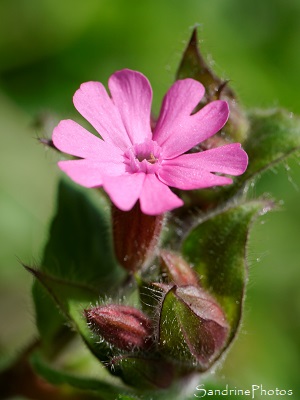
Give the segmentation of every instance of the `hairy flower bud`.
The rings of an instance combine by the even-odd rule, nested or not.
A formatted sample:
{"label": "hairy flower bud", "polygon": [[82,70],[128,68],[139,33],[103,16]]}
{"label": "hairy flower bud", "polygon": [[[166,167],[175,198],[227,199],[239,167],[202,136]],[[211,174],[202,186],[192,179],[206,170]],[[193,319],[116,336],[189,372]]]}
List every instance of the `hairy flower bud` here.
{"label": "hairy flower bud", "polygon": [[225,346],[229,330],[223,311],[213,298],[202,289],[197,287],[189,286],[179,287],[173,286],[166,294],[162,302],[159,325],[159,346],[162,353],[169,358],[180,361],[183,365],[196,367],[199,370],[203,371],[209,368],[218,357]]}
{"label": "hairy flower bud", "polygon": [[167,274],[169,281],[179,286],[191,285],[195,286],[199,286],[199,281],[197,276],[195,272],[187,262],[183,259],[181,255],[171,251],[165,250],[161,250],[160,254],[161,260],[161,264],[163,271]]}
{"label": "hairy flower bud", "polygon": [[99,306],[83,311],[87,320],[92,330],[97,334],[103,337],[109,343],[122,350],[142,349],[143,350],[147,349],[151,345],[152,327],[151,320],[143,313],[139,310],[133,307],[122,305],[109,304],[111,305]]}
{"label": "hairy flower bud", "polygon": [[125,212],[112,205],[113,237],[116,256],[121,265],[128,271],[133,272],[142,267],[153,255],[157,246],[163,222],[163,215],[152,216],[142,213],[138,202],[130,211]]}

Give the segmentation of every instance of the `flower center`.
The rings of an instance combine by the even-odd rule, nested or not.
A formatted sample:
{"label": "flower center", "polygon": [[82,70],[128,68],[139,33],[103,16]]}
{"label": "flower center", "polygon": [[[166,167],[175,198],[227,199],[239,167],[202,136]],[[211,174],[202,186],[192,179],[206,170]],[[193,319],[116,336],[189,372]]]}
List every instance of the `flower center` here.
{"label": "flower center", "polygon": [[154,141],[150,140],[146,141],[146,142],[134,145],[127,150],[124,154],[124,162],[126,165],[127,172],[136,173],[134,172],[156,173],[161,163],[161,147]]}
{"label": "flower center", "polygon": [[145,158],[144,156],[138,155],[136,157],[139,162],[143,162],[141,161],[145,160],[149,163],[151,164],[155,164],[158,161],[152,153],[150,153],[149,159]]}

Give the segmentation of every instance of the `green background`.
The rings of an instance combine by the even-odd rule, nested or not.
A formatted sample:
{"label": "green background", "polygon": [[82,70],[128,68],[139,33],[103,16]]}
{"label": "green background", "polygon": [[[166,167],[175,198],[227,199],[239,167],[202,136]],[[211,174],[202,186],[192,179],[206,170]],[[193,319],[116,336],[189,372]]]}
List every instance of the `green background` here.
{"label": "green background", "polygon": [[[72,95],[83,81],[96,80],[106,83],[108,78],[116,69],[129,68],[143,72],[151,81],[154,92],[154,111],[158,113],[162,97],[173,81],[182,53],[191,34],[192,27],[197,23],[201,48],[215,70],[222,77],[229,80],[245,107],[270,108],[280,106],[300,115],[300,0],[255,0],[251,1],[231,0],[142,1],[98,0],[75,1],[67,0],[0,0],[0,283],[0,352],[4,357],[17,351],[35,334],[34,318],[30,296],[31,278],[20,266],[18,258],[32,265],[39,265],[42,249],[47,237],[48,223],[54,211],[56,185],[60,174],[56,165],[57,157],[37,143],[37,138],[41,135],[50,137],[52,129],[60,119],[73,118],[81,120],[72,106]],[[243,389],[262,384],[264,389],[292,389],[295,394],[292,398],[300,396],[299,372],[300,368],[300,209],[299,204],[300,175],[299,158],[294,156],[283,165],[265,174],[250,191],[250,197],[255,197],[262,193],[271,193],[280,202],[280,209],[259,219],[253,227],[248,248],[250,275],[244,318],[240,334],[223,364],[213,373],[222,384]]]}

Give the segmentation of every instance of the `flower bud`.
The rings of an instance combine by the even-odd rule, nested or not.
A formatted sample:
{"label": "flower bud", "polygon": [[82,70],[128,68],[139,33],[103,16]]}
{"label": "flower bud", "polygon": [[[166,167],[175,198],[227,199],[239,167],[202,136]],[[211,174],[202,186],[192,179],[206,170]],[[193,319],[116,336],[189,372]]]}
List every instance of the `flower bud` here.
{"label": "flower bud", "polygon": [[181,256],[181,255],[171,251],[165,250],[161,250],[160,254],[161,260],[161,265],[163,270],[167,275],[168,279],[173,283],[179,286],[187,286],[185,285],[199,286],[199,281],[196,273],[191,267]]}
{"label": "flower bud", "polygon": [[138,202],[130,211],[125,212],[112,205],[112,211],[113,233],[114,245],[116,256],[119,262],[127,271],[134,272],[143,266],[154,255],[159,239],[163,223],[163,215],[152,216],[142,213]]}
{"label": "flower bud", "polygon": [[139,310],[133,307],[122,305],[109,304],[111,305],[98,306],[84,311],[85,316],[91,328],[94,332],[102,337],[109,343],[122,350],[142,349],[143,350],[147,349],[151,345],[152,327],[151,320],[143,313]]}
{"label": "flower bud", "polygon": [[166,294],[162,302],[159,325],[159,347],[162,353],[169,358],[180,362],[187,367],[191,367],[196,368],[201,371],[206,371],[220,355],[225,346],[228,336],[229,328],[222,309],[210,295],[206,293],[203,289],[191,286],[187,286],[181,287],[173,286]]}

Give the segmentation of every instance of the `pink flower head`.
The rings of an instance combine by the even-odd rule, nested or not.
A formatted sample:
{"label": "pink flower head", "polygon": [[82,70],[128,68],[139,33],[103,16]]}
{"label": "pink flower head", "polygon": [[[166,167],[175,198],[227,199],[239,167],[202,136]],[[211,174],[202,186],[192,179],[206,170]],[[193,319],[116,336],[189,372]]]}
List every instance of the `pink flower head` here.
{"label": "pink flower head", "polygon": [[191,114],[204,95],[204,86],[194,79],[177,80],[171,87],[165,96],[157,123],[152,132],[150,124],[150,117],[152,98],[152,90],[149,82],[145,76],[138,72],[126,69],[114,73],[109,80],[110,97],[102,84],[98,82],[84,82],[76,92],[73,99],[76,108],[98,132],[102,139],[92,134],[72,120],[62,120],[53,131],[53,144],[61,151],[80,158],[75,160],[60,161],[58,165],[73,181],[86,187],[103,187],[115,205],[123,211],[129,211],[139,199],[142,212],[151,215],[157,215],[184,205],[183,201],[170,190],[169,186],[184,190],[198,189],[233,183],[231,178],[214,174],[215,173],[239,175],[245,171],[248,160],[247,155],[238,143],[230,144],[197,153],[184,154],[196,145],[213,135],[221,129],[228,119],[229,111],[227,103],[219,100],[211,102],[196,113]]}

